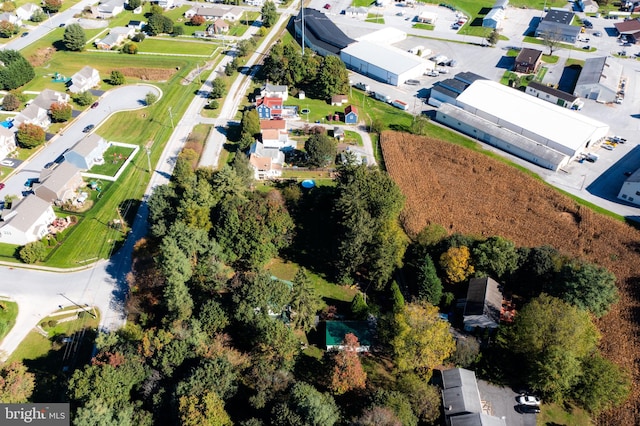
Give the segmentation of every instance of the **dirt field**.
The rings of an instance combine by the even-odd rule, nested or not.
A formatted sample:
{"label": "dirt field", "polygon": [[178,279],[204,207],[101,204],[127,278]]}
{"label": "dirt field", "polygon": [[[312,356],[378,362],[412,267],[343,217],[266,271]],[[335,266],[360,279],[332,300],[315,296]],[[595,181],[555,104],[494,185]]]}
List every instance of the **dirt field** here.
{"label": "dirt field", "polygon": [[408,200],[402,218],[407,233],[414,234],[430,223],[439,223],[450,231],[483,236],[500,235],[524,246],[552,245],[562,252],[576,256],[582,256],[609,269],[617,276],[621,300],[598,324],[602,334],[601,349],[608,358],[629,369],[633,375],[633,387],[632,394],[625,406],[599,416],[598,425],[634,425],[640,417],[640,343],[640,232],[629,226],[579,206],[575,202],[543,183],[525,175],[516,169],[481,154],[451,144],[428,138],[393,132],[385,132],[381,137],[382,150],[387,169]]}
{"label": "dirt field", "polygon": [[38,51],[30,57],[29,56],[28,60],[33,67],[38,67],[42,66],[47,63],[56,51],[53,47],[49,47],[38,49]]}
{"label": "dirt field", "polygon": [[122,72],[125,77],[131,77],[138,78],[145,81],[159,81],[157,82],[167,81],[171,76],[178,71],[174,69],[152,68],[141,68],[127,67],[125,68],[118,68],[118,70]]}

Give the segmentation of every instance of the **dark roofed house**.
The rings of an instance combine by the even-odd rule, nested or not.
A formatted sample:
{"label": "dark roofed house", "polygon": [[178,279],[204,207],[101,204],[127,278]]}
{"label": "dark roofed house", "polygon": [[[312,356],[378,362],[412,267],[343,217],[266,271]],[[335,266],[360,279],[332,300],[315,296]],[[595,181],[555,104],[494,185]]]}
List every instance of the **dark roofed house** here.
{"label": "dark roofed house", "polygon": [[326,327],[326,331],[325,335],[326,339],[326,349],[330,350],[334,349],[341,350],[344,339],[347,334],[354,334],[358,339],[360,345],[357,349],[358,352],[369,352],[373,338],[373,334],[371,326],[367,321],[328,321],[325,323]]}
{"label": "dark roofed house", "polygon": [[640,37],[640,20],[636,19],[631,19],[624,21],[615,23],[614,25],[616,29],[620,35],[624,35],[628,37],[633,37],[633,41],[636,42]]}
{"label": "dark roofed house", "polygon": [[304,13],[304,22],[305,26],[304,39],[304,44],[322,56],[333,55],[338,55],[342,49],[355,41],[349,37],[333,23],[333,21],[316,9],[304,8],[294,19],[294,26],[296,39],[301,43],[302,37],[302,13]]}
{"label": "dark roofed house", "polygon": [[515,60],[515,71],[519,73],[524,73],[528,74],[537,72],[540,66],[541,62],[542,55],[542,51],[536,49],[526,48],[522,48],[519,53]]}
{"label": "dark roofed house", "polygon": [[476,328],[497,328],[499,324],[503,300],[503,296],[499,284],[494,280],[488,277],[482,278],[474,278],[469,281],[469,286],[463,316],[464,330],[471,331]]}

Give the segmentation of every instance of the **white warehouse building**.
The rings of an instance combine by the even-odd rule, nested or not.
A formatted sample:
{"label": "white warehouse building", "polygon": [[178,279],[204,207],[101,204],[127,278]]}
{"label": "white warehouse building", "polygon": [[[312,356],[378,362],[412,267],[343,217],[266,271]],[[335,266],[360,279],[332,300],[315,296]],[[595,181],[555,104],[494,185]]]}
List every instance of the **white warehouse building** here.
{"label": "white warehouse building", "polygon": [[395,47],[377,44],[367,41],[359,41],[341,49],[340,58],[345,64],[347,68],[359,73],[394,86],[398,86],[410,79],[414,79],[423,75],[425,71],[434,69],[435,65],[432,61],[427,60]]}
{"label": "white warehouse building", "polygon": [[589,147],[604,139],[609,131],[608,125],[571,110],[549,103],[493,81],[485,80],[478,80],[473,83],[457,97],[455,106],[447,106],[436,113],[436,120],[473,137],[533,163],[549,169],[556,170],[578,156]]}

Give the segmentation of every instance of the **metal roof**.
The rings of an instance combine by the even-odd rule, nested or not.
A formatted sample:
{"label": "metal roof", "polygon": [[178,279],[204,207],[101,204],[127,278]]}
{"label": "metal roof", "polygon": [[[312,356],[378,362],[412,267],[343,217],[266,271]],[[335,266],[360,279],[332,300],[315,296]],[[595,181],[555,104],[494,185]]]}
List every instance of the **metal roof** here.
{"label": "metal roof", "polygon": [[418,67],[422,66],[426,69],[429,61],[395,47],[376,44],[366,41],[360,41],[352,44],[344,48],[341,53],[341,57],[345,63],[349,62],[342,55],[342,53],[353,57],[394,74],[399,75]]}
{"label": "metal roof", "polygon": [[596,58],[587,58],[581,72],[575,87],[583,85],[596,84],[600,84],[614,92],[617,92],[623,69],[621,65],[609,57],[600,57]]}
{"label": "metal roof", "polygon": [[478,80],[470,85],[457,99],[457,105],[468,111],[478,110],[489,116],[495,117],[505,124],[522,129],[523,133],[530,134],[529,138],[546,144],[552,141],[574,151],[581,150],[588,141],[595,142],[605,136],[609,130],[609,125],[568,109],[555,105],[494,81],[484,80]]}
{"label": "metal roof", "polygon": [[485,315],[497,323],[500,321],[500,310],[502,305],[503,297],[497,282],[489,277],[482,278],[474,278],[469,281],[469,285],[467,295],[463,316],[476,315]]}
{"label": "metal roof", "polygon": [[[354,40],[346,36],[331,20],[318,10],[304,7],[305,36],[311,39],[333,47],[330,51],[337,54],[339,50],[354,42]],[[301,12],[296,17],[296,23],[299,27],[301,20]],[[323,46],[318,43],[313,43]]]}
{"label": "metal roof", "polygon": [[458,94],[462,93],[469,85],[469,84],[455,78],[447,79],[435,83],[433,87],[443,87],[448,89]]}
{"label": "metal roof", "polygon": [[474,371],[458,368],[454,369],[442,371],[443,387],[443,398],[444,412],[447,417],[465,413],[477,413],[482,412],[482,406]]}
{"label": "metal roof", "polygon": [[551,22],[565,24],[569,25],[572,21],[575,14],[567,10],[551,9],[545,16],[541,22]]}
{"label": "metal roof", "polygon": [[501,418],[481,413],[473,413],[469,414],[466,414],[455,416],[449,418],[450,422],[450,426],[506,426],[505,420]]}
{"label": "metal roof", "polygon": [[538,91],[543,92],[564,100],[571,103],[575,101],[578,97],[571,94],[535,81],[533,81],[528,84],[528,86]]}
{"label": "metal roof", "polygon": [[455,75],[454,78],[468,84],[470,84],[477,80],[484,80],[488,79],[484,77],[479,75],[472,72],[460,72]]}

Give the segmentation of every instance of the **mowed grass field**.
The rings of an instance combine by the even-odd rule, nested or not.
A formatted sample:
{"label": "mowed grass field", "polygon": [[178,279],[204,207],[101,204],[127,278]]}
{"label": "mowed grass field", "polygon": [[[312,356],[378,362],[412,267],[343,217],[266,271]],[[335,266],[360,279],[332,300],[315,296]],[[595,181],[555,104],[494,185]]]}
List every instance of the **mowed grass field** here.
{"label": "mowed grass field", "polygon": [[155,53],[167,55],[184,55],[209,57],[213,55],[219,46],[210,42],[202,41],[198,41],[194,39],[190,39],[184,40],[180,38],[146,38],[145,40],[137,44],[139,48],[139,53]]}

